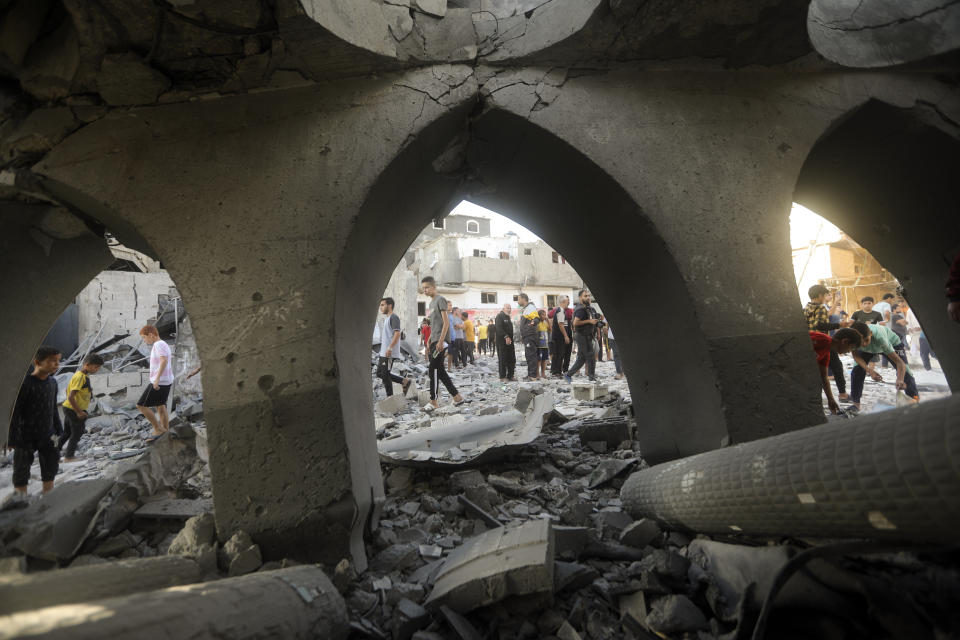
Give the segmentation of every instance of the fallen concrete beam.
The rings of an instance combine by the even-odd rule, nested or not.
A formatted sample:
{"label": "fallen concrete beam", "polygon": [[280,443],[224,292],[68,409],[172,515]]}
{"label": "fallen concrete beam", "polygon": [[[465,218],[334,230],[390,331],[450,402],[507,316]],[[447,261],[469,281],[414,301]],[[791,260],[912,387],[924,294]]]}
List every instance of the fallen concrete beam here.
{"label": "fallen concrete beam", "polygon": [[653,518],[666,528],[708,533],[825,538],[856,538],[954,543],[960,523],[960,470],[954,462],[960,457],[960,394],[914,406],[797,431],[681,459],[631,474],[621,490],[623,505],[635,518]]}
{"label": "fallen concrete beam", "polygon": [[517,527],[498,528],[470,539],[451,553],[438,573],[433,590],[423,605],[433,610],[445,605],[461,613],[492,604],[510,596],[521,596],[539,594],[551,599],[554,583],[554,549],[552,531],[548,520],[529,521]]}
{"label": "fallen concrete beam", "polygon": [[[499,414],[480,417],[450,425],[434,426],[394,438],[385,439],[378,442],[378,448],[382,462],[401,465],[447,468],[488,462],[501,458],[514,449],[533,442],[541,433],[544,418],[554,410],[555,402],[552,393],[544,393],[534,397],[525,414],[515,410],[505,411]],[[449,455],[452,450],[456,452],[456,456]]]}
{"label": "fallen concrete beam", "polygon": [[262,640],[267,638],[306,639],[321,637],[337,640],[348,637],[349,624],[345,602],[321,569],[311,566],[300,566],[239,577],[83,603],[56,606],[0,617],[0,639],[27,637],[72,640],[101,640],[105,638],[190,638],[194,640]]}
{"label": "fallen concrete beam", "polygon": [[177,556],[163,556],[151,558],[128,560],[14,576],[0,577],[0,616],[18,612],[64,604],[90,601],[198,582],[201,578],[198,564],[193,560]]}

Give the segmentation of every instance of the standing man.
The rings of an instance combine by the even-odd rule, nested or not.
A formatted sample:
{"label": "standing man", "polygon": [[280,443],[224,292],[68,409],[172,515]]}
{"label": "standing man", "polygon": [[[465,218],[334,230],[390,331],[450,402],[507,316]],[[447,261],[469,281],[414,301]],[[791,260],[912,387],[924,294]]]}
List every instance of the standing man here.
{"label": "standing man", "polygon": [[527,375],[525,380],[530,381],[538,379],[539,359],[539,343],[538,334],[539,314],[536,306],[531,303],[527,294],[521,292],[518,296],[518,305],[520,309],[520,334],[523,344],[527,367]]}
{"label": "standing man", "polygon": [[474,324],[469,318],[468,312],[463,312],[462,317],[464,329],[464,343],[465,349],[464,360],[464,364],[466,364],[466,358],[469,358],[471,364],[475,364],[475,357],[474,353],[476,345],[476,340]]}
{"label": "standing man", "polygon": [[35,453],[39,458],[43,494],[53,490],[54,480],[59,468],[59,455],[57,440],[64,432],[57,406],[58,384],[52,376],[60,367],[61,351],[49,346],[41,346],[36,353],[33,363],[33,371],[23,382],[16,400],[9,431],[8,444],[14,449],[13,470],[14,493],[5,499],[3,509],[27,503],[27,487]]}
{"label": "standing man", "polygon": [[866,324],[877,324],[883,320],[883,316],[878,312],[873,310],[874,300],[871,296],[867,296],[861,299],[861,309],[854,312],[850,318],[855,322],[862,322]]}
{"label": "standing man", "polygon": [[494,318],[489,318],[487,326],[488,346],[491,356],[496,355],[497,351],[496,347],[497,340],[496,327]]}
{"label": "standing man", "polygon": [[430,402],[433,408],[439,408],[438,395],[438,386],[442,383],[458,405],[462,403],[463,399],[452,382],[444,366],[444,352],[448,345],[447,341],[450,328],[450,321],[448,313],[448,300],[437,294],[435,279],[430,276],[422,278],[421,283],[424,295],[431,299],[428,310],[431,328],[430,341],[428,348],[427,355],[429,366],[428,372],[430,380]]}
{"label": "standing man", "polygon": [[153,434],[145,440],[149,445],[169,429],[169,418],[166,405],[174,379],[172,364],[172,355],[168,344],[160,339],[157,327],[152,325],[146,325],[139,331],[144,342],[151,346],[149,383],[137,403],[137,407],[148,420],[153,428]]}
{"label": "standing man", "polygon": [[461,359],[462,349],[462,319],[451,301],[447,301],[447,316],[449,324],[448,343],[448,365],[452,371],[454,366],[459,368],[463,363]]}
{"label": "standing man", "polygon": [[555,356],[551,363],[551,374],[557,378],[569,370],[570,358],[572,347],[572,313],[569,308],[570,300],[568,296],[562,296],[559,301],[559,306],[551,310],[548,315],[552,318],[552,332],[551,336]]}
{"label": "standing man", "polygon": [[895,300],[894,294],[890,293],[883,294],[881,302],[874,305],[873,310],[881,314],[883,319],[878,323],[882,325],[889,326],[889,322],[892,314],[892,305]]}
{"label": "standing man", "polygon": [[495,326],[496,340],[496,345],[499,361],[499,374],[501,382],[515,381],[514,373],[516,357],[512,340],[513,334],[513,325],[511,319],[511,305],[506,303],[496,318]]}
{"label": "standing man", "polygon": [[381,298],[379,310],[382,315],[380,325],[380,349],[377,368],[377,376],[382,380],[387,397],[393,395],[393,382],[398,382],[402,384],[402,389],[405,395],[411,381],[391,372],[393,362],[397,359],[394,355],[399,351],[398,344],[402,335],[400,319],[394,312],[394,301],[391,297]]}
{"label": "standing man", "polygon": [[[826,286],[819,283],[810,287],[808,291],[809,303],[802,309],[809,331],[827,333],[847,327],[852,323],[848,321],[840,322],[831,321],[829,313],[824,304],[830,293]],[[846,381],[843,366],[838,353],[833,352],[828,359],[822,359],[829,367],[834,379],[840,400],[846,401],[849,397],[846,391]],[[834,344],[827,342],[828,346]]]}
{"label": "standing man", "polygon": [[89,376],[98,372],[104,361],[99,354],[88,354],[84,359],[81,367],[74,374],[69,382],[63,407],[64,436],[60,441],[58,448],[62,450],[64,444],[68,442],[67,449],[64,462],[72,462],[76,460],[76,451],[79,441],[85,430],[85,423],[88,417],[87,410],[90,404],[93,392]]}
{"label": "standing man", "polygon": [[620,380],[624,378],[621,359],[618,345],[613,330],[608,326],[608,344],[611,349],[616,372],[614,378]]}
{"label": "standing man", "polygon": [[576,360],[564,377],[566,382],[572,382],[572,377],[585,363],[588,377],[590,381],[596,381],[595,371],[596,359],[596,350],[595,332],[599,319],[597,314],[591,305],[591,295],[588,289],[581,289],[578,295],[579,301],[574,311],[573,318],[573,325],[574,337],[578,350],[578,355]]}
{"label": "standing man", "polygon": [[478,354],[487,355],[487,337],[488,325],[482,320],[478,319],[477,325],[478,343]]}

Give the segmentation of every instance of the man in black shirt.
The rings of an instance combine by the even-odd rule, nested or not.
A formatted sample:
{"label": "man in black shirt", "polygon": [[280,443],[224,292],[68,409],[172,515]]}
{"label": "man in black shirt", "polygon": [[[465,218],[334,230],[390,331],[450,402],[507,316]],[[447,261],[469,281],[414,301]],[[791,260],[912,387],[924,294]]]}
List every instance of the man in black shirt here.
{"label": "man in black shirt", "polygon": [[551,361],[551,374],[558,378],[569,369],[570,356],[572,348],[572,327],[566,315],[569,304],[569,296],[562,296],[559,301],[559,306],[552,310],[552,327],[551,340],[553,347],[553,357]]}
{"label": "man in black shirt", "polygon": [[513,343],[513,326],[510,315],[511,309],[510,304],[505,304],[501,312],[497,315],[495,324],[496,332],[496,344],[499,366],[500,382],[515,381],[514,373],[516,360],[515,349]]}
{"label": "man in black shirt", "polygon": [[578,349],[578,357],[567,373],[564,378],[567,383],[572,382],[572,377],[585,363],[588,377],[592,381],[596,381],[595,373],[596,355],[596,344],[595,340],[596,326],[599,321],[599,316],[591,305],[591,295],[588,289],[581,289],[579,293],[579,302],[575,309],[573,319],[573,328],[574,336]]}
{"label": "man in black shirt", "polygon": [[18,502],[25,502],[31,466],[36,452],[40,463],[43,494],[52,490],[59,463],[58,439],[63,435],[63,428],[57,406],[58,384],[52,376],[60,367],[61,352],[53,347],[43,346],[38,349],[33,364],[33,372],[25,378],[18,395],[10,425],[8,443],[14,450],[13,478],[14,494],[8,498],[5,506]]}
{"label": "man in black shirt", "polygon": [[861,309],[854,312],[851,317],[853,322],[862,322],[866,324],[877,324],[884,320],[883,315],[879,312],[873,310],[874,299],[868,295],[861,300]]}

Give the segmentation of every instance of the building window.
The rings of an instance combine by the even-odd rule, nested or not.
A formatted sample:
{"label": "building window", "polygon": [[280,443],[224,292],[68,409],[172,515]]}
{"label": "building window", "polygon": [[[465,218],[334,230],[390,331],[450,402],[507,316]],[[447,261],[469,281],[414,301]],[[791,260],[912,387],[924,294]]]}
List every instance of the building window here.
{"label": "building window", "polygon": [[519,296],[514,294],[512,298],[514,302],[518,302],[519,300]]}
{"label": "building window", "polygon": [[476,257],[481,257],[485,258],[486,256],[486,250],[474,249],[473,252],[473,256]]}
{"label": "building window", "polygon": [[481,304],[497,304],[497,292],[481,292]]}
{"label": "building window", "polygon": [[471,220],[466,223],[466,231],[469,233],[479,233],[480,229],[478,221]]}
{"label": "building window", "polygon": [[427,311],[426,306],[426,302],[424,301],[418,301],[417,305],[418,311],[417,310],[418,316],[425,316]]}
{"label": "building window", "polygon": [[438,230],[445,230],[445,218],[435,218],[432,223],[432,228]]}
{"label": "building window", "polygon": [[555,251],[553,252],[552,253],[552,262],[555,263],[560,263],[560,255]]}
{"label": "building window", "polygon": [[505,260],[509,260],[510,258],[509,252],[499,252],[499,259]]}
{"label": "building window", "polygon": [[531,254],[532,256],[532,249],[530,248],[525,248],[524,251],[524,255],[530,256]]}
{"label": "building window", "polygon": [[553,308],[557,306],[558,295],[554,295],[548,294],[546,297],[546,307]]}

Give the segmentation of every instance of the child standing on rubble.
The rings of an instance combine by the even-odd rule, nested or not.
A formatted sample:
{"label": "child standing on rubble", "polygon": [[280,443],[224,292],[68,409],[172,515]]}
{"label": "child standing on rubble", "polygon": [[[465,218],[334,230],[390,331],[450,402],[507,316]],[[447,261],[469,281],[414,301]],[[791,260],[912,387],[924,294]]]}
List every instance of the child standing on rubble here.
{"label": "child standing on rubble", "polygon": [[5,499],[2,510],[27,503],[27,487],[35,453],[39,459],[43,494],[53,489],[54,480],[59,468],[58,438],[63,435],[63,428],[57,406],[58,385],[53,376],[60,367],[61,352],[52,346],[40,346],[33,361],[33,371],[23,382],[16,401],[10,425],[8,445],[14,449],[13,472],[14,493]]}
{"label": "child standing on rubble", "polygon": [[170,348],[166,342],[161,340],[156,326],[146,325],[139,332],[145,344],[151,345],[149,382],[137,404],[137,408],[147,419],[153,427],[153,434],[145,439],[148,444],[152,443],[159,437],[169,430],[169,417],[166,406],[174,379],[172,364],[172,356]]}
{"label": "child standing on rubble", "polygon": [[64,462],[72,462],[76,460],[76,451],[79,441],[85,430],[85,423],[88,417],[87,410],[90,404],[93,392],[89,376],[98,372],[103,363],[103,358],[96,354],[89,354],[84,359],[81,367],[75,372],[70,381],[66,392],[67,396],[63,404],[64,412],[64,427],[65,433],[59,444],[60,449],[68,442]]}

